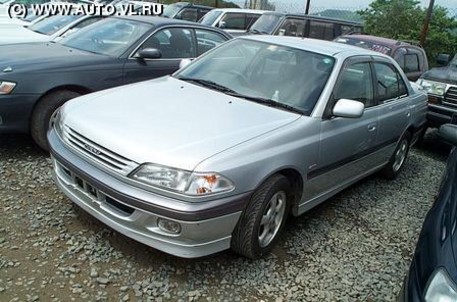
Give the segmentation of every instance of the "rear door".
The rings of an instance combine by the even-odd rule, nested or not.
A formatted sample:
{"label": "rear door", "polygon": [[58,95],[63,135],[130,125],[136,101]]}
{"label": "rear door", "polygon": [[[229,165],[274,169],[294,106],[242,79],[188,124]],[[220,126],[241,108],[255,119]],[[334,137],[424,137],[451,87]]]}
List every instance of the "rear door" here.
{"label": "rear door", "polygon": [[[407,128],[411,118],[411,114],[409,106],[409,97],[405,82],[397,68],[386,59],[381,58],[373,63],[373,69],[375,73],[376,86],[375,84],[376,97],[379,109],[379,128],[377,142],[377,146],[391,146],[396,144]],[[387,158],[392,154],[386,154]]]}
{"label": "rear door", "polygon": [[[320,138],[320,151],[318,165],[313,167],[308,176],[308,187],[305,193],[308,200],[319,194],[333,189],[370,170],[377,163],[372,161],[370,156],[375,145],[378,128],[378,109],[375,102],[373,76],[370,57],[356,57],[346,62],[341,72],[328,105],[328,113],[322,122]],[[365,108],[362,118],[349,118],[335,117],[331,114],[333,106],[340,99],[349,99],[364,102]]]}

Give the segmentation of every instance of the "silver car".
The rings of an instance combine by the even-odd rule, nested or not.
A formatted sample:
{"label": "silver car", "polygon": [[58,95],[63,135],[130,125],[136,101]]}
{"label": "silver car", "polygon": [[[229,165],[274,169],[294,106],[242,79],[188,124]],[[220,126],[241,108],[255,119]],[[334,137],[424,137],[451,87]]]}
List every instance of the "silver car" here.
{"label": "silver car", "polygon": [[366,176],[381,170],[387,178],[394,178],[403,166],[409,149],[424,124],[427,107],[427,96],[411,85],[395,61],[385,55],[356,47],[324,41],[286,37],[254,36],[234,39],[209,52],[171,76],[94,93],[70,101],[54,114],[48,138],[53,159],[55,180],[60,189],[79,206],[115,230],[152,247],[180,257],[199,257],[230,248],[248,258],[257,258],[269,252],[279,238],[289,214],[298,216]]}

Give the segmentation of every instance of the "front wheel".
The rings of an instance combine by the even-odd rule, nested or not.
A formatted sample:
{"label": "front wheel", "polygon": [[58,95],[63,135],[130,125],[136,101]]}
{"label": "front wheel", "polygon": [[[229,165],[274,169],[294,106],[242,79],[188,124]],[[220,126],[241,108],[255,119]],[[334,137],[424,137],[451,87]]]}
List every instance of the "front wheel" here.
{"label": "front wheel", "polygon": [[390,179],[394,179],[398,174],[402,168],[406,160],[409,151],[411,136],[408,131],[400,140],[392,156],[387,165],[383,168],[382,173],[385,178]]}
{"label": "front wheel", "polygon": [[76,97],[80,96],[80,94],[76,92],[70,91],[56,91],[45,96],[41,99],[35,107],[32,114],[30,124],[30,132],[32,137],[38,146],[47,151],[49,149],[46,137],[47,129],[48,131],[51,116],[55,111],[67,101]]}
{"label": "front wheel", "polygon": [[288,213],[290,202],[290,184],[286,177],[279,175],[274,175],[261,185],[254,193],[248,205],[242,215],[232,235],[232,239],[231,246],[234,251],[249,258],[254,259],[259,258],[269,252],[278,240],[285,224]]}

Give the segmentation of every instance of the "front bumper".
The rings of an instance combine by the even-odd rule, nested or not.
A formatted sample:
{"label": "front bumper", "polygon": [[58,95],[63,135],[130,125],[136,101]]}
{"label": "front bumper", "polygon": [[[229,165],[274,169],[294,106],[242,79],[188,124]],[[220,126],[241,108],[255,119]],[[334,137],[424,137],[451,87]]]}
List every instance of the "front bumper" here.
{"label": "front bumper", "polygon": [[[242,210],[249,199],[250,193],[243,194],[232,197],[199,203],[189,203],[165,197],[134,187],[107,173],[79,157],[65,146],[55,132],[53,129],[47,134],[54,165],[53,172],[56,184],[72,201],[96,218],[117,231],[133,239],[157,249],[173,255],[188,258],[201,257],[230,248],[231,234],[239,219]],[[181,232],[177,234],[168,233],[159,228],[158,223],[159,218],[179,223],[181,227]],[[167,203],[167,207],[162,206]]]}
{"label": "front bumper", "polygon": [[39,95],[28,95],[26,94],[22,95],[12,94],[7,95],[0,95],[0,133],[25,133],[29,131],[29,121],[34,107],[39,98]]}

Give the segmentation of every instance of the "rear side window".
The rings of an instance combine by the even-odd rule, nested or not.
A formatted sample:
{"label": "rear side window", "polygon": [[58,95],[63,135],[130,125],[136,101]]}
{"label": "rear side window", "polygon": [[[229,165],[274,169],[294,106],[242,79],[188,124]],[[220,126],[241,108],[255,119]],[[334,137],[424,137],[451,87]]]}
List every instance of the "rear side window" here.
{"label": "rear side window", "polygon": [[222,28],[233,29],[237,29],[242,30],[246,29],[246,15],[243,13],[227,13],[222,19],[220,22],[220,27]]}
{"label": "rear side window", "polygon": [[288,19],[283,22],[278,32],[279,35],[290,36],[299,37],[303,37],[305,29],[306,22],[305,20],[295,19]]}
{"label": "rear side window", "polygon": [[417,54],[406,54],[404,57],[404,71],[407,72],[411,72],[420,71],[419,62],[419,58]]}
{"label": "rear side window", "polygon": [[384,102],[392,100],[407,95],[407,91],[406,86],[401,76],[397,70],[392,65],[385,63],[381,63],[377,62],[379,63],[374,63],[374,68],[376,76],[377,82],[376,86],[377,88],[377,98],[379,102]]}
{"label": "rear side window", "polygon": [[316,21],[310,21],[310,25],[309,36],[311,38],[326,40],[332,40],[334,37],[334,25],[335,24],[331,23]]}
{"label": "rear side window", "polygon": [[198,45],[197,54],[198,56],[217,46],[226,41],[226,39],[221,35],[217,33],[205,30],[197,29],[195,31],[197,39],[197,47]]}

